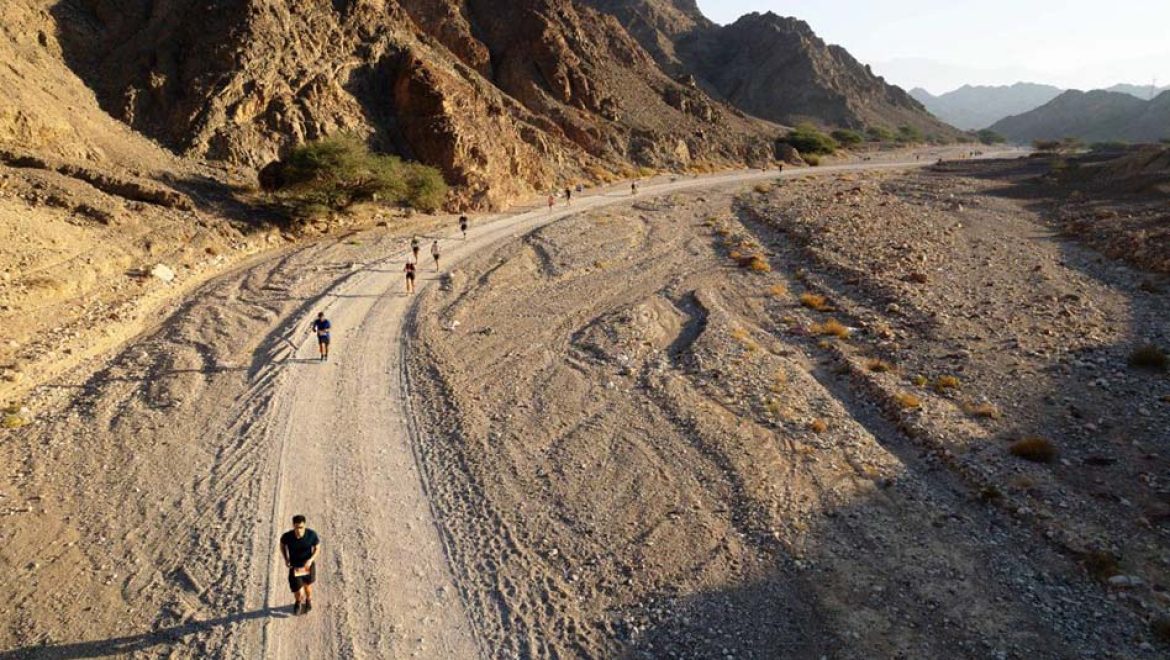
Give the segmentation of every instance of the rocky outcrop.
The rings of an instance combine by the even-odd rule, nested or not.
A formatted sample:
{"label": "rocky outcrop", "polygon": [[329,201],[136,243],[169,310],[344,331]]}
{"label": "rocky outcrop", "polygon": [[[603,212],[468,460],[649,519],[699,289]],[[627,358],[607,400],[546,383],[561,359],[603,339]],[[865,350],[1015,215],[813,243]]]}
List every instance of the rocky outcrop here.
{"label": "rocky outcrop", "polygon": [[567,0],[526,0],[504,3],[493,0],[340,0],[320,6],[286,1],[226,0],[210,12],[202,1],[181,0],[149,7],[136,0],[67,0],[54,7],[69,62],[96,92],[107,112],[183,154],[260,167],[304,140],[344,131],[368,135],[375,146],[440,167],[471,206],[494,207],[519,195],[567,180],[603,176],[634,164],[685,168],[693,159],[737,164],[761,159],[767,152],[776,128],[729,112],[701,91],[670,79],[612,17]]}
{"label": "rocky outcrop", "polygon": [[875,125],[894,128],[908,124],[927,134],[945,138],[957,136],[957,131],[928,114],[922,105],[898,87],[888,84],[839,46],[825,44],[805,22],[768,13],[743,15],[735,24],[720,27],[703,18],[691,0],[586,0],[595,7],[614,13],[658,60],[660,65],[674,74],[693,74],[705,90],[751,115],[788,125],[809,121],[826,126],[861,128]]}

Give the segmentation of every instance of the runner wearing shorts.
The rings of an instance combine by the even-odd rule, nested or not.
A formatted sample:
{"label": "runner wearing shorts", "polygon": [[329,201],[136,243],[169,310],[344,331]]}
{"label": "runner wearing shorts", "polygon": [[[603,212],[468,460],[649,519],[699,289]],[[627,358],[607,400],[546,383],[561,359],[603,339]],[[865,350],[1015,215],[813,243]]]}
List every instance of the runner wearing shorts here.
{"label": "runner wearing shorts", "polygon": [[411,250],[413,255],[414,261],[417,261],[418,259],[420,247],[420,242],[417,236],[413,236],[411,242]]}
{"label": "runner wearing shorts", "polygon": [[459,224],[464,240],[466,240],[467,236],[467,232],[469,221],[467,215],[461,215],[459,219]]}
{"label": "runner wearing shorts", "polygon": [[416,271],[415,262],[409,261],[404,265],[404,270],[406,281],[406,294],[413,294],[415,290],[415,277]]}
{"label": "runner wearing shorts", "polygon": [[329,355],[331,322],[324,317],[324,312],[319,312],[316,319],[311,324],[310,332],[315,332],[317,336],[321,361],[327,360]]}
{"label": "runner wearing shorts", "polygon": [[435,263],[435,269],[437,273],[440,268],[439,261],[440,263],[440,248],[438,240],[434,240],[431,247],[431,253]]}
{"label": "runner wearing shorts", "polygon": [[315,561],[320,551],[320,541],[315,531],[307,528],[305,516],[297,514],[292,519],[293,529],[280,536],[280,551],[289,570],[288,575],[289,586],[294,595],[295,601],[293,613],[299,615],[308,613],[312,607],[312,586],[315,581]]}

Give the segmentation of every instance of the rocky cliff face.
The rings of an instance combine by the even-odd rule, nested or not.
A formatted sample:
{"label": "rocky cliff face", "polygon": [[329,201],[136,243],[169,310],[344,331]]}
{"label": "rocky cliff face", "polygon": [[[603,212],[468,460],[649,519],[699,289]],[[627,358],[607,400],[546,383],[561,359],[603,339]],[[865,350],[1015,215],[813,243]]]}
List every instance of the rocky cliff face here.
{"label": "rocky cliff face", "polygon": [[732,25],[720,27],[704,19],[690,0],[588,0],[592,5],[615,14],[669,72],[694,75],[703,88],[749,114],[785,124],[809,121],[825,125],[857,128],[878,125],[894,128],[905,124],[942,137],[953,137],[957,131],[928,114],[921,104],[899,88],[888,84],[841,47],[825,44],[805,22],[771,13],[746,15]]}
{"label": "rocky cliff face", "polygon": [[260,167],[300,141],[344,130],[369,135],[378,146],[440,167],[474,206],[494,206],[523,193],[566,180],[618,171],[632,163],[666,167],[686,166],[696,159],[729,163],[756,161],[769,149],[774,127],[736,116],[698,90],[672,81],[612,17],[566,0],[400,0],[336,0],[325,5],[278,0],[224,0],[212,8],[199,0],[177,0],[162,4],[130,0],[65,0],[54,7],[69,62],[96,92],[107,112],[181,153]]}

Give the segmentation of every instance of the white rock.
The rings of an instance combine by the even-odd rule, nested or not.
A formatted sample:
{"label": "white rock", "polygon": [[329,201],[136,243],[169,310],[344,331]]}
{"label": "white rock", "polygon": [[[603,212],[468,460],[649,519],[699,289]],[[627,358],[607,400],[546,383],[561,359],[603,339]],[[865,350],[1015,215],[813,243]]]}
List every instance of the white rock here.
{"label": "white rock", "polygon": [[150,274],[154,277],[168,283],[174,281],[176,275],[173,269],[166,265],[160,263],[152,267]]}

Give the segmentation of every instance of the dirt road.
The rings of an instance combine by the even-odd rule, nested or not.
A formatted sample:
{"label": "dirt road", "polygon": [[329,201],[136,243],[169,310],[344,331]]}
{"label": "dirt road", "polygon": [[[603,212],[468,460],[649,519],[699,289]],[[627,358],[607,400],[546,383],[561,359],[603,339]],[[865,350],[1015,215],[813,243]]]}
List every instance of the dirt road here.
{"label": "dirt road", "polygon": [[[104,363],[92,363],[38,392],[38,424],[8,435],[1,447],[0,513],[4,514],[0,567],[12,576],[10,597],[0,607],[2,657],[86,657],[123,654],[256,657],[408,655],[447,657],[477,653],[476,629],[469,625],[446,562],[445,539],[437,531],[403,414],[400,332],[408,300],[400,295],[403,240],[379,230],[287,250],[243,265],[161,314],[162,324]],[[324,540],[319,605],[308,618],[287,618],[288,595],[274,542],[295,512],[303,512]],[[631,200],[625,189],[587,195],[550,212],[543,208],[476,221],[468,241],[453,240],[454,228],[442,228],[445,269],[499,241],[570,214]],[[730,186],[778,176],[774,171],[645,184],[639,198],[689,188]],[[335,323],[334,356],[328,364],[317,363],[304,329],[319,309]],[[424,253],[421,287],[435,285]]]}

